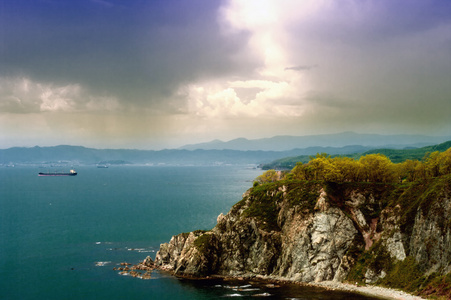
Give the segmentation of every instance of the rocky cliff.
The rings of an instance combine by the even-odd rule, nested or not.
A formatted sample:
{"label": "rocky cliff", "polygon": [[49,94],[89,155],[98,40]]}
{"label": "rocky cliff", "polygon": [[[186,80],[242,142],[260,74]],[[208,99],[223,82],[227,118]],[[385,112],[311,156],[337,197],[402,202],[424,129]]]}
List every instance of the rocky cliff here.
{"label": "rocky cliff", "polygon": [[351,183],[336,183],[288,180],[254,186],[243,195],[243,199],[232,207],[226,215],[218,215],[216,227],[209,231],[197,231],[175,235],[167,244],[162,244],[155,260],[156,265],[177,275],[198,277],[214,275],[233,276],[257,276],[306,282],[316,282],[330,280],[381,284],[413,291],[421,289],[425,292],[434,280],[451,281],[451,176],[443,176],[426,181],[401,184]]}

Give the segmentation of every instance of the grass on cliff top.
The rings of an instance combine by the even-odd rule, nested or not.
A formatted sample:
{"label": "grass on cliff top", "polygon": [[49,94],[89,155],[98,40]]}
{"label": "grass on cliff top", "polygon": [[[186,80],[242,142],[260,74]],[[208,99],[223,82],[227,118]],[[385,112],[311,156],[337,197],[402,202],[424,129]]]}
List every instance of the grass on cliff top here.
{"label": "grass on cliff top", "polygon": [[282,180],[276,182],[266,183],[259,185],[255,185],[251,190],[249,196],[245,198],[234,206],[232,210],[236,211],[242,207],[249,201],[249,205],[243,212],[242,217],[251,217],[256,219],[261,228],[267,231],[281,231],[277,221],[281,205],[289,205],[289,207],[297,206],[301,212],[307,213],[313,211],[317,200],[319,196],[319,191],[321,187],[321,183],[314,181],[290,180]]}
{"label": "grass on cliff top", "polygon": [[251,202],[248,208],[246,208],[241,217],[251,217],[255,218],[258,222],[262,229],[269,231],[275,230],[276,231],[281,231],[277,223],[278,212],[279,210],[277,204],[282,198],[282,196],[278,189],[280,185],[280,181],[276,183],[270,183],[254,186],[248,198]]}
{"label": "grass on cliff top", "polygon": [[206,234],[204,233],[197,237],[194,241],[194,245],[201,253],[206,252],[206,251],[209,247],[212,239],[212,235],[210,234]]}
{"label": "grass on cliff top", "polygon": [[322,186],[321,182],[315,181],[287,181],[286,184],[287,188],[286,199],[291,207],[296,206],[300,207],[301,211],[309,212],[313,210],[315,206],[321,190]]}
{"label": "grass on cliff top", "polygon": [[345,210],[346,212],[346,202],[351,200],[351,199],[355,193],[359,194],[364,197],[365,201],[358,206],[358,207],[365,217],[367,223],[370,224],[372,219],[379,218],[383,209],[387,207],[390,202],[396,195],[395,191],[399,188],[399,184],[389,183],[359,182],[344,182],[340,183],[332,182],[325,182],[324,185],[331,204]]}
{"label": "grass on cliff top", "polygon": [[[287,180],[257,184],[250,190],[249,196],[244,198],[232,208],[232,212],[236,212],[248,202],[249,206],[243,212],[242,217],[255,217],[264,230],[280,230],[277,220],[282,202],[291,207],[298,207],[298,212],[308,213],[313,211],[321,188],[324,187],[332,204],[342,208],[345,207],[345,202],[350,199],[350,192],[357,192],[361,194],[367,199],[366,204],[359,207],[369,223],[371,219],[380,217],[382,210],[388,207],[394,208],[399,205],[401,209],[397,210],[401,219],[401,231],[407,234],[411,233],[416,213],[420,208],[425,216],[431,209],[437,209],[437,205],[431,205],[445,190],[451,191],[451,174],[419,182],[394,183],[348,182],[338,183],[321,181]],[[441,224],[442,230],[451,224],[451,219],[449,224]],[[438,215],[444,211],[437,211]],[[407,250],[409,245],[404,245]],[[375,199],[369,202],[368,199]]]}

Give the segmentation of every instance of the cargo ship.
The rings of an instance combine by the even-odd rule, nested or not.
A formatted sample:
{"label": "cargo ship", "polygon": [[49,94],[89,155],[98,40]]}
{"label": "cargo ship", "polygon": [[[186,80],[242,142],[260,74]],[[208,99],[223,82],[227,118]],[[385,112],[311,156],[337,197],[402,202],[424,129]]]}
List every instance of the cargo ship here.
{"label": "cargo ship", "polygon": [[38,173],[38,176],[73,176],[77,175],[77,173],[76,171],[72,169],[69,173],[59,172],[48,172],[46,173],[42,172]]}

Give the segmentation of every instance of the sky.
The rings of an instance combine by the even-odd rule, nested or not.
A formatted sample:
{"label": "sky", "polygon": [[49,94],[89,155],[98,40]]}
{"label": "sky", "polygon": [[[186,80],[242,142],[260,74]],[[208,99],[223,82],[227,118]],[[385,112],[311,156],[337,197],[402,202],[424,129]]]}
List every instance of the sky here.
{"label": "sky", "polygon": [[97,148],[163,149],[218,139],[225,141],[241,137],[253,139],[284,135],[296,136],[354,131],[359,133],[451,135],[451,2],[442,0],[228,0],[221,1],[191,0],[0,0],[0,149],[21,146],[79,145]]}

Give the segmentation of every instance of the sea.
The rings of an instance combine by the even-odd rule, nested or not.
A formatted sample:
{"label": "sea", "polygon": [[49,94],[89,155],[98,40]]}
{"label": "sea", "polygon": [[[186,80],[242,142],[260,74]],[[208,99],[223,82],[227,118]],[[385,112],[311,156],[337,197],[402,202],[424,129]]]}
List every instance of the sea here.
{"label": "sea", "polygon": [[77,177],[39,177],[38,172],[55,171],[36,166],[0,167],[0,299],[185,299],[211,299],[226,298],[253,299],[260,297],[271,299],[377,299],[365,296],[341,292],[331,292],[317,288],[294,285],[270,285],[260,282],[179,279],[159,271],[154,271],[149,280],[122,275],[115,269],[122,263],[136,264],[149,256],[154,259],[161,243],[168,242],[173,235],[199,229],[208,230],[215,226],[218,215],[229,211],[233,204],[241,200],[243,193],[252,186],[252,181],[263,172],[253,166],[112,166],[108,168],[98,168],[94,166],[76,166]]}

